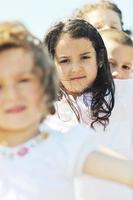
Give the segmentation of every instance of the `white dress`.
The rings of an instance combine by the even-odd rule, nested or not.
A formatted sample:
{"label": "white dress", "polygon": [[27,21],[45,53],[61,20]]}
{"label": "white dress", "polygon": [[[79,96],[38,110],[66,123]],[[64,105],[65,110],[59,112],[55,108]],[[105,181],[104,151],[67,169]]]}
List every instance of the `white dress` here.
{"label": "white dress", "polygon": [[[128,80],[115,80],[116,89],[115,96],[115,105],[111,115],[109,125],[104,132],[102,126],[98,125],[96,126],[96,130],[94,135],[95,139],[95,144],[102,144],[114,149],[119,152],[124,154],[130,158],[128,159],[133,159],[133,79]],[[90,196],[92,200],[101,200],[105,199],[112,200],[133,200],[133,191],[129,189],[118,184],[115,184],[109,181],[103,181],[90,177],[89,179],[85,177],[81,177],[80,179],[76,179],[76,188],[78,184],[79,197],[81,194],[80,200],[88,200]],[[62,102],[57,102],[56,106],[57,106],[58,113],[53,116],[55,117],[49,116],[45,123],[54,128],[54,129],[59,130],[63,132],[67,132],[73,125],[78,123],[74,114],[71,110],[69,106],[63,98]],[[89,123],[87,121],[89,117],[88,111],[83,102],[83,95],[77,99],[76,105],[78,105],[81,116],[82,124],[91,123],[91,119]],[[60,119],[58,116],[60,113]],[[79,192],[81,188],[81,193]]]}
{"label": "white dress", "polygon": [[[48,128],[45,129],[44,133],[17,147],[11,148],[0,146],[0,200],[56,200],[75,200],[74,181],[74,177],[80,176],[82,173],[82,167],[85,160],[88,154],[96,148],[92,145],[93,141],[93,136],[91,139],[92,132],[90,129],[90,136],[85,129],[78,126],[75,131],[72,130],[68,135],[62,134],[57,133]],[[84,130],[84,135],[82,135],[82,130]]]}

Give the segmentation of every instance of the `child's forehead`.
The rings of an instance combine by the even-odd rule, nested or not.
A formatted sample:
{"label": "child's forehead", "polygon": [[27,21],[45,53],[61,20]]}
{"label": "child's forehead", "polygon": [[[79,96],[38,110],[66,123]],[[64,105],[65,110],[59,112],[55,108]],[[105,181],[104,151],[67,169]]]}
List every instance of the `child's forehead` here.
{"label": "child's forehead", "polygon": [[121,54],[123,58],[121,59],[127,58],[127,59],[132,61],[133,59],[133,46],[131,46],[124,44],[117,43],[114,48],[114,53],[117,53],[117,57],[118,55],[121,56]]}
{"label": "child's forehead", "polygon": [[[99,16],[101,18],[106,18],[107,16],[106,15],[109,15],[111,19],[112,17],[114,20],[118,20],[119,19],[120,20],[119,16],[117,12],[110,8],[103,8],[99,7],[99,8],[91,10],[91,11],[85,14],[85,16],[86,16],[90,17],[89,16],[93,17],[97,16],[95,17]],[[101,14],[105,14],[105,15],[101,15]],[[99,20],[98,18],[97,21]]]}
{"label": "child's forehead", "polygon": [[0,52],[0,71],[4,73],[5,71],[5,73],[10,71],[10,73],[21,73],[32,72],[34,68],[34,63],[33,58],[30,52],[28,52],[21,48],[14,48],[10,49],[3,51]]}
{"label": "child's forehead", "polygon": [[133,53],[133,45],[123,43],[122,41],[116,40],[110,37],[111,38],[107,37],[105,37],[103,38],[106,48],[109,49],[107,48],[112,49],[129,49],[127,50]]}
{"label": "child's forehead", "polygon": [[73,38],[69,36],[71,35],[67,35],[65,36],[64,34],[64,37],[60,38],[60,40],[57,45],[56,48],[56,56],[57,54],[62,55],[68,53],[66,54],[70,55],[75,52],[75,53],[78,52],[84,52],[88,51],[86,52],[94,51],[94,48],[90,39],[88,38]]}
{"label": "child's forehead", "polygon": [[0,61],[3,60],[3,61],[6,60],[4,61],[9,60],[11,62],[16,62],[20,60],[24,62],[28,62],[28,60],[31,64],[33,61],[33,55],[31,51],[22,47],[10,47],[12,48],[8,48],[6,49],[0,50]]}
{"label": "child's forehead", "polygon": [[124,45],[132,46],[133,44],[133,42],[130,36],[124,32],[119,30],[113,29],[107,29],[109,30],[104,30],[100,31],[100,34],[104,40],[111,40],[121,44],[126,44]]}
{"label": "child's forehead", "polygon": [[[74,37],[70,35],[72,34],[68,33],[63,33],[60,38],[57,44],[58,47],[58,44],[62,45],[62,46],[66,44],[69,44],[71,46],[72,43],[77,44],[81,42],[85,42],[89,44],[92,43],[92,42],[88,36],[88,38],[86,37],[80,36],[82,37]],[[82,46],[81,47],[82,49]]]}
{"label": "child's forehead", "polygon": [[117,43],[113,46],[112,44],[112,46],[108,46],[107,50],[108,54],[108,58],[112,58],[118,60],[119,60],[120,63],[124,63],[126,64],[128,63],[133,64],[133,47],[130,46]]}
{"label": "child's forehead", "polygon": [[107,49],[110,48],[108,49],[117,47],[122,44],[120,41],[118,41],[117,37],[114,37],[111,32],[111,34],[105,34],[107,33],[103,34],[105,33],[100,33],[105,45]]}

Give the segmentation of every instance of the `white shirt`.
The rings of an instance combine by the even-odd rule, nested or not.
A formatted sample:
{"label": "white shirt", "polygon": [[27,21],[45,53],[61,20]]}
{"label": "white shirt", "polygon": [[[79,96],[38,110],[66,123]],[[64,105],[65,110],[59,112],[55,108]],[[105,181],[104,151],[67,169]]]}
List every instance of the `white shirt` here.
{"label": "white shirt", "polygon": [[[54,200],[56,199],[61,200],[75,200],[74,183],[74,177],[78,176],[82,174],[82,167],[85,160],[90,151],[95,150],[95,146],[92,146],[93,141],[93,137],[91,138],[92,133],[91,129],[89,135],[87,130],[80,126],[79,126],[67,135],[60,134],[55,132],[48,128],[45,129],[44,133],[32,139],[24,144],[18,146],[14,148],[10,148],[1,146],[0,149],[0,200]],[[85,133],[82,136],[82,131]]]}
{"label": "white shirt", "polygon": [[[94,135],[95,139],[95,144],[102,144],[112,148],[117,151],[126,155],[129,159],[133,159],[133,79],[129,79],[127,80],[115,80],[116,91],[115,92],[115,105],[111,115],[108,127],[107,127],[104,132],[102,126],[98,125],[96,127],[96,131]],[[133,192],[129,189],[118,184],[115,184],[109,181],[103,181],[90,177],[89,179],[82,177],[79,179],[77,179],[78,185],[79,197],[78,195],[77,200],[82,200],[87,200],[91,197],[91,200],[101,200],[105,199],[112,200],[133,200]],[[51,126],[55,129],[63,132],[67,132],[74,124],[79,124],[74,114],[69,106],[64,99],[60,102],[57,102],[56,107],[61,115],[60,119],[57,112],[54,116],[49,116],[45,123],[49,125],[47,126]],[[86,124],[87,120],[88,122],[89,115],[85,106],[83,102],[83,96],[78,98],[76,103],[80,108],[82,123]],[[83,196],[80,198],[79,196]]]}
{"label": "white shirt", "polygon": [[[115,94],[115,105],[113,110],[109,119],[109,124],[105,130],[104,132],[103,127],[103,126],[99,124],[95,125],[96,135],[95,141],[99,142],[101,144],[107,145],[115,149],[126,149],[132,146],[133,146],[133,79],[128,79],[130,80],[115,80],[116,89]],[[45,122],[44,124],[46,124],[54,129],[62,132],[66,132],[72,127],[77,124],[78,124],[78,122],[74,113],[64,98],[62,101],[60,101],[56,102],[56,109],[57,111],[54,116],[49,116]],[[91,123],[91,119],[89,117],[88,108],[84,105],[83,100],[83,96],[79,97],[78,97],[74,104],[79,108],[81,119],[81,123],[86,124],[88,127]],[[43,125],[42,123],[41,129],[43,129]],[[88,98],[90,98],[89,96],[88,94]]]}

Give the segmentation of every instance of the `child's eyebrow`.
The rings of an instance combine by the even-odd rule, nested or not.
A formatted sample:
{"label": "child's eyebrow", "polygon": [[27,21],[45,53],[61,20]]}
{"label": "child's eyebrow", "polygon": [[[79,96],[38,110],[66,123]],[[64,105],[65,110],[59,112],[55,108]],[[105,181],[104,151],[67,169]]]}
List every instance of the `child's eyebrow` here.
{"label": "child's eyebrow", "polygon": [[57,58],[67,58],[69,56],[60,56]]}
{"label": "child's eyebrow", "polygon": [[63,55],[57,56],[56,54],[55,58],[58,60],[66,59],[70,58],[70,55],[65,56]]}
{"label": "child's eyebrow", "polygon": [[81,56],[86,55],[92,53],[90,52],[85,52],[80,54]]}
{"label": "child's eyebrow", "polygon": [[132,62],[126,62],[122,65],[128,65],[132,66]]}
{"label": "child's eyebrow", "polygon": [[17,76],[21,76],[33,74],[34,71],[32,69],[28,71],[19,72],[17,75]]}

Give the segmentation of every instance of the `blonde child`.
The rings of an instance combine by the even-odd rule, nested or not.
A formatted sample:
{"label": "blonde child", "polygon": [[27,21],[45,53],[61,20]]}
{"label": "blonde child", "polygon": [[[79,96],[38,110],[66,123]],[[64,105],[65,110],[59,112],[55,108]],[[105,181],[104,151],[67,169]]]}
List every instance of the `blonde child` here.
{"label": "blonde child", "polygon": [[122,30],[128,33],[128,34],[132,34],[130,30],[124,30],[123,25],[123,18],[122,13],[120,9],[116,4],[111,1],[106,0],[102,0],[94,3],[89,3],[84,5],[80,8],[75,11],[73,15],[75,17],[73,18],[78,18],[83,19],[87,21],[92,24],[95,28],[99,30],[112,29]]}
{"label": "blonde child", "polygon": [[81,127],[76,128],[76,132],[72,131],[69,135],[62,135],[46,127],[42,134],[39,130],[39,124],[49,113],[54,114],[54,109],[53,102],[56,97],[56,83],[57,79],[53,64],[49,59],[40,42],[18,23],[12,22],[4,23],[0,23],[0,199],[5,200],[17,199],[18,200],[41,200],[45,199],[49,200],[58,199],[74,199],[73,186],[74,177],[83,173],[101,178],[110,179],[133,188],[133,163],[128,161],[124,157],[113,153],[103,148],[99,149],[93,144],[93,131],[84,129]]}

